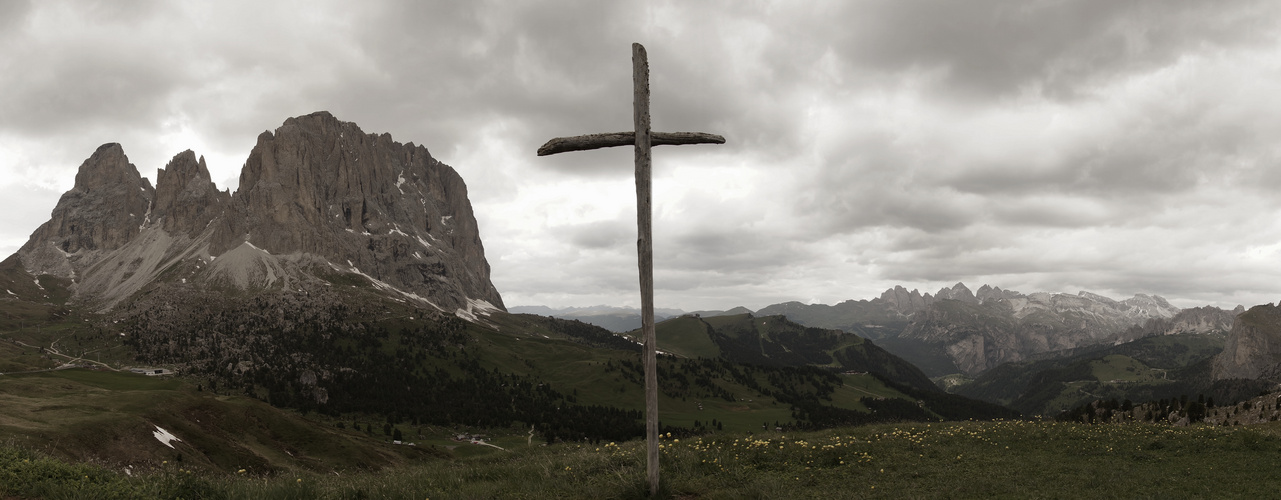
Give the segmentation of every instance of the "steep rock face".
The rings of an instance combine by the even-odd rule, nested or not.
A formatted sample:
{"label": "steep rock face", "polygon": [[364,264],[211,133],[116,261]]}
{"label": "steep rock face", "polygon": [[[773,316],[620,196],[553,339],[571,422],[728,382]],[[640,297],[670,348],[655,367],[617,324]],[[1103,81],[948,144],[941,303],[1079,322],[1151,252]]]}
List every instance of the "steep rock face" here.
{"label": "steep rock face", "polygon": [[1184,309],[1174,316],[1169,318],[1151,318],[1141,325],[1137,325],[1117,334],[1111,342],[1118,344],[1152,336],[1183,334],[1209,334],[1226,335],[1231,329],[1237,315],[1245,311],[1240,307],[1230,311],[1211,306],[1204,306]]}
{"label": "steep rock face", "polygon": [[757,313],[786,314],[788,318],[808,326],[835,328],[882,340],[886,348],[919,364],[930,374],[945,374],[960,370],[973,375],[1004,362],[1024,360],[1035,354],[1109,342],[1113,336],[1151,319],[1169,319],[1181,311],[1159,296],[1139,295],[1120,301],[1084,291],[1074,295],[1042,292],[1027,294],[984,285],[975,294],[961,282],[932,294],[895,286],[870,301],[847,301],[833,306],[793,303],[768,306]]}
{"label": "steep rock face", "polygon": [[918,290],[914,289],[910,292],[903,287],[897,285],[893,288],[887,290],[881,294],[880,299],[893,309],[905,315],[910,314],[923,309],[934,303],[935,297],[926,292],[923,296]]}
{"label": "steep rock face", "polygon": [[1171,318],[1180,311],[1160,297],[1140,295],[1121,301],[1084,291],[1074,295],[1041,292],[1025,295],[1016,292],[980,288],[982,299],[970,294],[968,289],[959,284],[949,289],[943,289],[936,295],[940,300],[927,309],[915,314],[901,337],[928,345],[941,346],[960,370],[973,375],[1005,362],[1022,361],[1034,354],[1102,343],[1112,336],[1150,318]]}
{"label": "steep rock face", "polygon": [[172,234],[196,235],[204,231],[211,221],[220,216],[231,200],[231,193],[218,191],[212,180],[203,157],[197,158],[193,151],[187,150],[175,156],[164,168],[157,171],[157,184],[152,219],[160,223],[164,230]]}
{"label": "steep rock face", "polygon": [[955,300],[968,303],[975,304],[980,302],[978,298],[962,283],[959,282],[951,288],[943,288],[935,295],[936,299],[942,299]]}
{"label": "steep rock face", "polygon": [[242,171],[239,191],[234,195],[216,190],[203,159],[188,150],[178,154],[158,173],[156,190],[127,161],[119,144],[106,144],[81,166],[74,188],[59,201],[51,220],[36,231],[18,255],[31,274],[54,274],[75,279],[76,299],[106,310],[145,288],[167,280],[178,280],[185,286],[224,286],[302,291],[309,286],[330,286],[325,275],[350,273],[396,300],[410,300],[474,320],[474,315],[504,305],[492,282],[463,178],[419,146],[394,142],[388,134],[365,134],[354,124],[340,121],[324,111],[287,120],[278,130],[261,134]]}
{"label": "steep rock face", "polygon": [[155,192],[149,181],[141,177],[137,170],[128,160],[119,144],[109,143],[99,147],[79,168],[73,188],[62,195],[51,214],[51,218],[34,232],[18,253],[25,268],[34,274],[49,274],[67,278],[74,277],[81,263],[92,263],[101,254],[121,247],[137,236],[149,219]]}
{"label": "steep rock face", "polygon": [[359,272],[446,309],[467,308],[469,298],[502,307],[501,298],[489,279],[489,269],[464,181],[453,169],[433,158],[425,147],[394,142],[389,134],[365,134],[353,123],[341,122],[325,111],[289,119],[275,131],[261,134],[243,169],[234,201],[235,217],[219,227],[210,247],[215,254],[248,242],[272,254],[306,253],[319,256],[347,271]]}
{"label": "steep rock face", "polygon": [[1271,304],[1266,304],[1253,307],[1236,317],[1228,336],[1223,350],[1214,360],[1212,374],[1213,380],[1238,379],[1274,378],[1281,375],[1281,308]]}

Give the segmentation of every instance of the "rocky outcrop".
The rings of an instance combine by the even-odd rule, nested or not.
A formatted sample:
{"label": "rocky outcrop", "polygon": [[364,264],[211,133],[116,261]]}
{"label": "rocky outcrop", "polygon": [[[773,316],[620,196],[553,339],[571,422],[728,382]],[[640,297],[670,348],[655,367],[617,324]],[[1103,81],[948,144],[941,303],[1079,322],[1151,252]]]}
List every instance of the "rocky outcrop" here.
{"label": "rocky outcrop", "polygon": [[1213,380],[1240,379],[1276,378],[1281,374],[1281,307],[1270,304],[1256,306],[1237,316],[1227,337],[1224,349],[1214,360],[1212,374]]}
{"label": "rocky outcrop", "polygon": [[980,287],[974,294],[980,303],[992,300],[1017,298],[1022,295],[1017,292],[1010,290],[1003,290],[999,287],[990,286],[985,284]]}
{"label": "rocky outcrop", "polygon": [[1181,311],[1159,296],[1139,295],[1120,301],[1090,292],[1071,294],[1037,292],[1029,295],[984,284],[975,294],[961,282],[931,294],[896,286],[872,300],[848,301],[835,305],[789,303],[765,307],[758,314],[783,314],[794,321],[810,326],[840,329],[877,339],[886,339],[885,348],[921,364],[927,373],[944,374],[960,370],[972,375],[1004,362],[1024,360],[1035,354],[1105,343],[1119,333],[1153,319],[1170,319]]}
{"label": "rocky outcrop", "polygon": [[1103,343],[1116,334],[1150,319],[1167,319],[1180,311],[1161,297],[1140,295],[1121,301],[1084,291],[1075,295],[1038,292],[1028,295],[986,287],[981,288],[977,297],[960,283],[950,289],[942,289],[936,296],[940,300],[931,307],[912,316],[912,320],[899,337],[943,349],[962,372],[976,374],[1005,362],[1022,361],[1035,354]]}
{"label": "rocky outcrop", "polygon": [[193,151],[187,150],[177,155],[162,169],[158,169],[155,200],[152,217],[166,231],[172,234],[197,235],[205,230],[215,218],[220,217],[231,201],[231,193],[218,191],[212,180],[203,157],[197,158]]}
{"label": "rocky outcrop", "polygon": [[18,252],[24,266],[32,274],[49,274],[73,279],[78,268],[95,261],[97,256],[123,246],[139,234],[149,220],[154,191],[148,180],[141,177],[137,170],[128,160],[119,144],[109,143],[101,146],[80,166],[72,189],[63,194],[52,212],[50,220],[40,226]]}
{"label": "rocky outcrop", "polygon": [[923,296],[918,290],[914,289],[909,292],[904,287],[896,285],[896,286],[883,292],[879,298],[882,301],[894,310],[905,315],[911,314],[917,311],[922,310],[934,303],[935,298],[927,292]]}
{"label": "rocky outcrop", "polygon": [[240,188],[234,195],[216,189],[203,158],[188,150],[178,154],[158,173],[155,190],[128,162],[119,144],[106,144],[81,166],[74,188],[61,198],[51,217],[19,252],[24,267],[33,274],[53,274],[76,279],[76,298],[107,309],[163,278],[239,288],[282,288],[296,291],[311,285],[326,286],[319,274],[351,274],[398,300],[409,300],[468,317],[504,305],[493,284],[463,178],[420,146],[395,142],[389,134],[366,134],[355,124],[340,121],[325,111],[286,120],[280,128],[261,134],[241,173]]}
{"label": "rocky outcrop", "polygon": [[962,283],[959,282],[952,287],[940,289],[935,298],[939,300],[955,300],[967,303],[976,304],[981,301]]}
{"label": "rocky outcrop", "polygon": [[278,130],[261,134],[243,169],[234,201],[235,216],[220,227],[211,242],[211,252],[224,252],[247,242],[274,255],[300,253],[316,255],[349,272],[362,273],[394,289],[447,310],[466,309],[471,299],[502,308],[502,299],[488,278],[490,272],[464,180],[450,167],[433,158],[425,147],[394,142],[389,134],[365,134],[356,124],[340,121],[325,111],[286,120]]}
{"label": "rocky outcrop", "polygon": [[1141,325],[1137,325],[1117,334],[1114,338],[1110,339],[1110,343],[1119,344],[1151,336],[1186,334],[1199,334],[1226,335],[1231,329],[1237,315],[1245,310],[1240,307],[1230,311],[1211,306],[1205,306],[1184,309],[1172,317],[1168,318],[1161,317],[1149,319]]}

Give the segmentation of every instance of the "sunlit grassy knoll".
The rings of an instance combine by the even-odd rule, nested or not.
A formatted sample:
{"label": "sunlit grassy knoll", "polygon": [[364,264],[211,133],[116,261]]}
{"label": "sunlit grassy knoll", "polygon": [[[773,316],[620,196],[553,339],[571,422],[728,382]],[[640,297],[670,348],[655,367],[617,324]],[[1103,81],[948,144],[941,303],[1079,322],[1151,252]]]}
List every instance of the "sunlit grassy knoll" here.
{"label": "sunlit grassy knoll", "polygon": [[[1281,441],[1275,428],[1172,427],[1146,424],[1098,425],[1019,421],[881,425],[803,433],[726,433],[687,438],[666,438],[662,444],[662,472],[665,496],[688,498],[1263,498],[1275,496],[1274,472],[1281,463]],[[60,464],[12,449],[0,451],[1,493],[16,496],[73,496],[72,492],[108,498],[121,491],[138,498],[172,496],[180,489],[189,497],[238,498],[644,498],[644,448],[642,442],[527,446],[511,435],[508,451],[490,449],[475,456],[338,476],[295,472],[269,476],[189,474],[172,463],[134,478],[89,466]]]}

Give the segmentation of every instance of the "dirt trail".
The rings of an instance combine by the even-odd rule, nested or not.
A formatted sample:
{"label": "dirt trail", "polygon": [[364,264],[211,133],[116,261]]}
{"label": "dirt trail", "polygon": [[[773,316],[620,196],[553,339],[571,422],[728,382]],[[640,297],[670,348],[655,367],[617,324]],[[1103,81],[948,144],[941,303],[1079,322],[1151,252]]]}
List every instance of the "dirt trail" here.
{"label": "dirt trail", "polygon": [[[59,367],[41,370],[37,370],[28,372],[8,372],[11,373],[32,373],[45,371],[49,371],[72,368],[71,364],[79,362],[95,364],[112,371],[120,371],[104,363],[92,360],[85,359],[81,357],[75,357],[61,353],[53,349],[52,345],[44,350],[49,354],[60,356],[67,359],[65,363]],[[11,340],[15,344],[38,349],[43,348],[40,346],[36,346],[15,340]]]}

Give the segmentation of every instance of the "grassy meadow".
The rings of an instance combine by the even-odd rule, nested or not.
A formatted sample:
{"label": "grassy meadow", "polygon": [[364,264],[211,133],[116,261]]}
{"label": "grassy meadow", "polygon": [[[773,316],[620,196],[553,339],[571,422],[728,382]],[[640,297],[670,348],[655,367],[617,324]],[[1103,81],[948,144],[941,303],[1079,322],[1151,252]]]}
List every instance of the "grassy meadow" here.
{"label": "grassy meadow", "polygon": [[[1271,424],[1249,427],[1174,427],[1148,424],[1092,425],[1035,421],[993,421],[869,426],[802,433],[728,433],[664,439],[662,450],[663,497],[681,498],[1269,498],[1277,494],[1275,472],[1281,464],[1281,428]],[[192,471],[173,463],[159,463],[130,475],[105,465],[64,463],[13,447],[0,449],[0,498],[646,498],[644,442],[540,445],[510,436],[499,440],[507,449],[461,444],[452,458],[433,458],[381,470],[338,475],[300,472],[259,475],[251,473],[214,474]]]}

